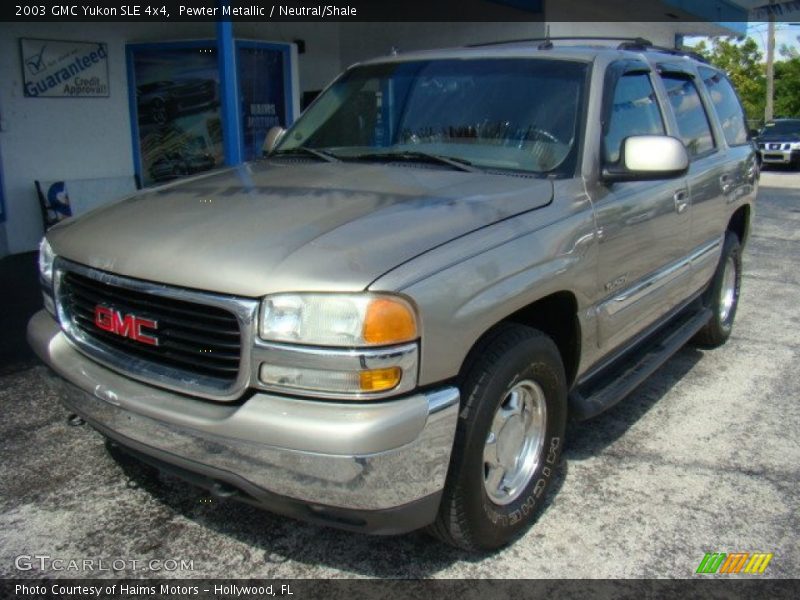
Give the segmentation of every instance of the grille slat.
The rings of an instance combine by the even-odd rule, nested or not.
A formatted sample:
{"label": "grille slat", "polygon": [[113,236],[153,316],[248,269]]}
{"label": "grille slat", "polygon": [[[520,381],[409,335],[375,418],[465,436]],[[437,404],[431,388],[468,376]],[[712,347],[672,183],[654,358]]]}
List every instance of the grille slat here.
{"label": "grille slat", "polygon": [[[68,271],[62,276],[59,294],[64,311],[76,329],[95,342],[136,359],[184,372],[187,376],[198,375],[216,380],[223,386],[232,384],[238,377],[241,359],[241,349],[239,323],[235,315],[221,308],[144,292],[96,280],[79,273]],[[126,315],[131,314],[156,321],[159,327],[153,331],[146,329],[145,334],[157,337],[159,345],[150,345],[100,329],[94,322],[95,309],[99,304]]]}
{"label": "grille slat", "polygon": [[206,319],[226,323],[230,323],[231,315],[210,307],[202,307],[210,310],[195,310],[185,307],[170,306],[170,301],[163,302],[163,297],[155,296],[127,290],[120,292],[121,288],[105,290],[103,286],[111,288],[105,284],[100,284],[94,287],[79,281],[72,281],[73,288],[72,292],[80,294],[88,298],[101,298],[107,301],[134,302],[141,307],[161,312],[177,314],[195,318]]}
{"label": "grille slat", "polygon": [[[239,356],[238,352],[222,351],[213,351],[209,348],[201,348],[199,351],[197,345],[192,345],[184,344],[162,336],[158,348],[168,349],[185,355],[189,358],[196,358],[198,352],[202,354],[208,354],[202,358],[212,361],[220,361],[233,362],[235,366],[238,366]],[[85,329],[91,329],[94,325],[94,319],[83,314],[75,313],[75,317]],[[102,330],[99,330],[97,334],[120,337]],[[140,346],[140,343],[131,340],[130,343],[136,347]],[[154,348],[153,346],[144,345],[145,349]]]}
{"label": "grille slat", "polygon": [[[93,316],[95,305],[100,304],[128,312],[132,312],[145,317],[158,317],[159,323],[169,324],[170,328],[205,333],[208,337],[218,336],[232,340],[238,340],[240,334],[238,328],[234,329],[200,323],[161,314],[151,309],[139,310],[135,304],[129,302],[105,300],[101,295],[95,295],[93,299],[80,292],[71,291],[67,292],[71,299],[76,305],[86,309]],[[236,343],[236,348],[240,345]]]}

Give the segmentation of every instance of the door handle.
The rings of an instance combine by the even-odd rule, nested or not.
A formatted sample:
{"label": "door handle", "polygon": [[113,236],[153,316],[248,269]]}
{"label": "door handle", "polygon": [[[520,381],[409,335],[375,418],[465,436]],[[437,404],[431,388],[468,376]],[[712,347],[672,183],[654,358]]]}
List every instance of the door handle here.
{"label": "door handle", "polygon": [[680,214],[684,212],[688,206],[688,194],[687,190],[679,190],[674,193],[673,198],[676,212]]}
{"label": "door handle", "polygon": [[733,188],[733,184],[731,176],[727,174],[722,174],[719,179],[721,190],[723,194],[728,194],[731,190]]}

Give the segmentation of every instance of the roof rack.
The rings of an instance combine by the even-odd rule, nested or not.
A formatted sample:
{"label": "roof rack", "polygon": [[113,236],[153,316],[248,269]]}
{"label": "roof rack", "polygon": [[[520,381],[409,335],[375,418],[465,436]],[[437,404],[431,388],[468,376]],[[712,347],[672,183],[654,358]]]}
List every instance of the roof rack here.
{"label": "roof rack", "polygon": [[552,41],[612,41],[635,44],[637,46],[652,46],[652,42],[646,39],[639,37],[619,37],[597,36],[545,36],[547,37],[526,38],[496,41],[470,44],[466,47],[481,47],[512,44],[539,42],[539,49],[549,49],[553,47]]}
{"label": "roof rack", "polygon": [[693,51],[654,45],[651,41],[641,37],[619,37],[597,36],[547,36],[549,37],[526,38],[470,44],[466,47],[481,47],[525,43],[538,43],[537,49],[548,50],[554,48],[553,41],[605,41],[620,42],[616,49],[634,51],[646,51],[651,50],[677,56],[686,56],[705,63],[709,62],[703,56]]}
{"label": "roof rack", "polygon": [[671,55],[678,56],[689,57],[707,64],[708,60],[698,53],[690,50],[687,50],[654,45],[646,40],[643,40],[645,44],[634,42],[623,42],[617,48],[621,50],[640,51],[646,51],[648,50],[660,52]]}

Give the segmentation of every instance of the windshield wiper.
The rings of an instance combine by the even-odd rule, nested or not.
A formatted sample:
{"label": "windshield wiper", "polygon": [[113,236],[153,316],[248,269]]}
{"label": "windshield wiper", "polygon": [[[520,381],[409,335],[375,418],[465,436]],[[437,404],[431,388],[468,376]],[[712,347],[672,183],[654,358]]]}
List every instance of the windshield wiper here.
{"label": "windshield wiper", "polygon": [[314,156],[328,162],[340,162],[341,159],[330,152],[305,146],[300,146],[290,149],[274,152],[269,156],[283,156],[301,154],[305,154]]}
{"label": "windshield wiper", "polygon": [[380,152],[360,154],[346,157],[346,160],[375,160],[398,161],[420,161],[447,165],[458,170],[468,172],[477,172],[481,171],[468,160],[459,158],[451,157],[420,151],[401,151],[397,152]]}

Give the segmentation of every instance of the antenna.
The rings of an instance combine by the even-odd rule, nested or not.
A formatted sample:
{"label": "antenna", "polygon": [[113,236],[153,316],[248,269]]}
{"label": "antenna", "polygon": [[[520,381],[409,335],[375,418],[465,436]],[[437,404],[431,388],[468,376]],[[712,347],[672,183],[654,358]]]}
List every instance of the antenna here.
{"label": "antenna", "polygon": [[546,28],[545,39],[536,47],[540,50],[548,50],[553,48],[553,44],[551,40],[550,31],[550,25],[547,23]]}

